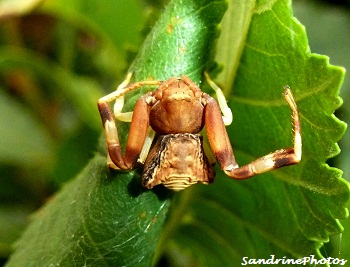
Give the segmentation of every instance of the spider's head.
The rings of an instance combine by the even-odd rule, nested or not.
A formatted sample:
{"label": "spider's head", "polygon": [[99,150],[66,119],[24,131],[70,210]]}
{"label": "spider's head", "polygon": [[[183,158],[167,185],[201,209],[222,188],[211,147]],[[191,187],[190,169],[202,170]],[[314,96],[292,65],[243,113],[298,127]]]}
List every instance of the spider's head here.
{"label": "spider's head", "polygon": [[191,86],[191,85],[181,78],[176,78],[167,81],[163,84],[155,91],[154,96],[158,101],[168,102],[179,101],[183,101],[192,102],[197,99],[201,96],[201,93],[195,91]]}

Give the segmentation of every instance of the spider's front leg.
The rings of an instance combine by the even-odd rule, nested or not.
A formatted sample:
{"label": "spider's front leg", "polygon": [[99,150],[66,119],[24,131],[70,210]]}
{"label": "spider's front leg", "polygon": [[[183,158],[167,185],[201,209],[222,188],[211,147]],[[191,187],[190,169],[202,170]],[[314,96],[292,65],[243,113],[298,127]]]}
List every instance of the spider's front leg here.
{"label": "spider's front leg", "polygon": [[264,172],[286,166],[299,163],[301,159],[302,147],[301,132],[299,115],[297,107],[289,87],[285,86],[284,96],[292,111],[294,137],[292,147],[284,148],[271,153],[256,160],[240,168],[234,158],[233,152],[225,126],[221,117],[221,113],[219,105],[215,100],[208,97],[205,115],[205,124],[209,142],[212,150],[220,166],[229,177],[237,179],[245,179]]}
{"label": "spider's front leg", "polygon": [[[114,100],[121,105],[119,108],[115,106],[114,111],[116,117],[123,117],[121,110],[123,101],[120,101],[126,93],[139,88],[145,85],[159,85],[161,81],[144,81],[142,82],[135,83],[123,88],[118,86],[118,90],[98,100],[98,107],[104,128],[109,158],[112,162],[108,165],[113,168],[124,169],[130,169],[134,168],[141,153],[149,130],[149,115],[151,107],[150,103],[151,93],[149,93],[141,97],[136,103],[132,114],[130,127],[125,152],[125,156],[123,156],[122,150],[120,144],[117,127],[115,122],[115,118],[110,108],[109,103]],[[132,113],[128,113],[125,117],[127,118],[122,120],[128,121],[128,117]],[[123,87],[126,85],[123,82]]]}
{"label": "spider's front leg", "polygon": [[123,156],[121,148],[117,129],[113,114],[109,106],[108,102],[102,101],[98,101],[98,107],[104,127],[107,147],[109,156],[113,163],[120,169],[131,169],[135,166],[143,147],[146,137],[149,124],[149,116],[150,108],[145,99],[147,95],[145,95],[137,101],[134,109],[125,151],[125,156]]}

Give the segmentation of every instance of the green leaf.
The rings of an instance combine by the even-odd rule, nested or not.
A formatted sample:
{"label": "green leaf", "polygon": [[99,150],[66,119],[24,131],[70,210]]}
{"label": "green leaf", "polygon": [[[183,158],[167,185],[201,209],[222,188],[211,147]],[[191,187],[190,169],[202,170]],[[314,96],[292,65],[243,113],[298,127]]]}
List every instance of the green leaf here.
{"label": "green leaf", "polygon": [[[72,266],[107,266],[150,266],[160,232],[163,226],[169,203],[168,198],[169,192],[162,187],[152,190],[146,190],[141,187],[139,179],[140,170],[133,172],[115,172],[107,170],[105,148],[102,156],[98,153],[81,174],[58,193],[56,197],[37,213],[33,221],[17,244],[16,249],[7,266],[47,266],[51,265]],[[217,26],[226,8],[225,1],[193,1],[187,0],[171,2],[145,42],[141,51],[131,68],[134,72],[134,80],[140,80],[149,77],[160,79],[166,78],[183,73],[191,76],[195,81],[199,81],[202,73],[210,61],[211,52],[217,32]],[[132,106],[136,98],[131,96],[127,105]]]}
{"label": "green leaf", "polygon": [[[202,266],[239,266],[243,257],[267,259],[272,255],[279,257],[296,258],[314,255],[316,258],[329,255],[321,255],[320,248],[324,242],[329,242],[329,236],[343,231],[338,220],[349,216],[345,205],[349,198],[349,184],[341,178],[342,172],[327,165],[324,161],[340,153],[336,143],[344,133],[346,125],[333,116],[333,112],[343,103],[338,95],[345,71],[341,68],[329,65],[327,57],[310,53],[304,28],[292,15],[289,1],[266,1],[253,3],[249,1],[232,2],[227,15],[224,19],[223,31],[218,44],[225,48],[218,52],[217,58],[224,68],[224,75],[218,77],[218,81],[224,86],[235,121],[228,129],[238,162],[242,165],[263,155],[280,148],[290,146],[292,139],[289,108],[281,96],[284,84],[290,85],[298,105],[301,117],[303,146],[303,157],[299,165],[284,168],[260,175],[245,181],[231,181],[219,170],[214,184],[208,187],[197,186],[177,195],[170,218],[159,246],[172,263],[183,256],[187,261],[187,265]],[[232,42],[233,52],[227,47]],[[232,37],[232,32],[240,36],[236,38]]]}
{"label": "green leaf", "polygon": [[137,181],[133,181],[133,173],[120,174],[117,178],[106,169],[106,158],[98,154],[75,180],[64,187],[58,195],[36,214],[35,219],[29,227],[18,244],[18,248],[7,266],[47,266],[51,265],[73,266],[81,266],[85,265],[90,266],[118,266],[127,265],[134,266],[139,263],[145,264],[150,262],[152,248],[157,241],[157,237],[162,225],[165,215],[167,203],[163,201],[165,196],[149,191],[145,192]]}

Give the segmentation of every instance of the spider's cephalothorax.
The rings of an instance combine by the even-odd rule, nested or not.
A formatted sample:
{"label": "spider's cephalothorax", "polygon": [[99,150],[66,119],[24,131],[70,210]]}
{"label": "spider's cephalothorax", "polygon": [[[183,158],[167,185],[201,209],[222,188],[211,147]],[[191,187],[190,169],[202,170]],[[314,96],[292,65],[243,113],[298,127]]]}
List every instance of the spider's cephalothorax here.
{"label": "spider's cephalothorax", "polygon": [[[138,161],[145,164],[141,183],[147,188],[151,188],[156,185],[162,184],[168,188],[177,191],[199,182],[206,184],[212,182],[215,175],[212,167],[204,153],[202,139],[199,132],[205,127],[211,149],[222,170],[231,178],[242,179],[277,168],[298,163],[301,158],[301,146],[300,123],[297,107],[290,90],[286,85],[284,96],[292,111],[294,138],[294,146],[278,150],[241,167],[236,163],[228,135],[225,126],[232,122],[232,114],[220,89],[206,76],[209,83],[217,93],[218,101],[202,91],[199,87],[186,76],[179,78],[173,77],[166,81],[143,81],[128,85],[131,75],[129,75],[126,81],[121,84],[116,91],[100,99],[98,105],[105,131],[108,154],[108,166],[115,169],[132,169],[136,166]],[[133,112],[122,113],[124,95],[131,91],[147,85],[157,85],[157,89],[140,97],[136,104]],[[124,156],[121,149],[115,119],[131,122],[127,143]],[[116,99],[113,115],[108,103]],[[152,149],[150,149],[156,132],[159,136]]]}

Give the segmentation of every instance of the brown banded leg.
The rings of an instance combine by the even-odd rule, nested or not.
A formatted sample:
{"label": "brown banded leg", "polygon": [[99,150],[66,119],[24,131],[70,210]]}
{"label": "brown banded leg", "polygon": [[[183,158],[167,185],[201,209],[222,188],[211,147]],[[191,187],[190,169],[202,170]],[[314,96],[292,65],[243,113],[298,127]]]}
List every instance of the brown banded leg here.
{"label": "brown banded leg", "polygon": [[120,99],[127,93],[146,85],[158,85],[162,83],[161,81],[143,81],[141,82],[133,83],[122,89],[126,82],[123,82],[122,86],[119,86],[117,90],[108,95],[101,98],[98,102],[98,106],[104,128],[108,152],[108,162],[110,167],[121,169],[130,169],[134,167],[141,152],[147,135],[149,124],[149,116],[150,104],[149,106],[151,95],[147,94],[143,96],[136,102],[134,110],[132,114],[130,129],[125,152],[125,156],[123,156],[120,144],[117,127],[115,122],[115,118],[110,108],[109,103],[115,99],[117,103],[114,109],[118,116],[123,113],[120,112],[124,101],[117,101]]}
{"label": "brown banded leg", "polygon": [[[206,123],[208,139],[209,139],[211,147],[221,167],[228,176],[237,179],[245,179],[260,173],[286,166],[298,163],[301,160],[302,148],[301,132],[299,115],[297,107],[289,87],[287,85],[285,88],[284,96],[292,111],[293,127],[294,136],[293,137],[293,146],[288,148],[281,149],[260,158],[244,166],[239,167],[234,159],[233,153],[231,154],[232,149],[228,140],[228,136],[226,130],[223,130],[223,122],[216,118],[222,115],[218,113],[218,104],[212,101],[208,101],[208,109],[206,112]],[[215,139],[217,135],[221,136],[222,140]]]}
{"label": "brown banded leg", "polygon": [[300,121],[296,103],[295,102],[289,87],[286,86],[285,89],[284,96],[292,111],[293,127],[293,147],[281,149],[260,158],[244,166],[238,168],[226,169],[224,170],[227,175],[233,178],[238,179],[243,179],[248,178],[257,174],[266,172],[270,170],[276,169],[282,167],[299,163],[301,159],[302,149],[301,130],[300,125]]}

